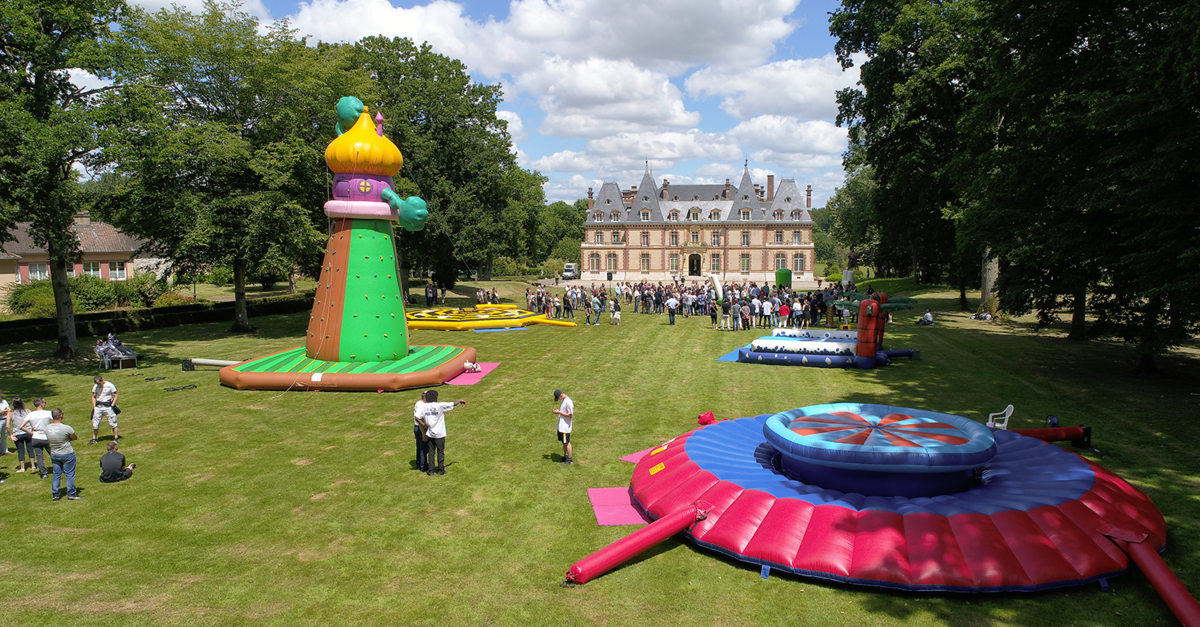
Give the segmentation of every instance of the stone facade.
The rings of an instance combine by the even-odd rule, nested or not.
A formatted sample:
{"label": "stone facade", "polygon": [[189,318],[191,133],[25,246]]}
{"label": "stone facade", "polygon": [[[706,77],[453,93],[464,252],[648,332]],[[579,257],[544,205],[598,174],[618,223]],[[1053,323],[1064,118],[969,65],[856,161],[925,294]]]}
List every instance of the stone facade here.
{"label": "stone facade", "polygon": [[676,275],[693,281],[714,274],[722,281],[749,281],[774,283],[776,268],[789,268],[793,274],[793,286],[814,285],[815,250],[812,242],[811,185],[805,191],[804,198],[794,179],[782,179],[776,191],[772,175],[764,188],[753,183],[747,167],[738,186],[732,186],[727,178],[725,185],[672,185],[665,178],[659,188],[647,170],[639,186],[622,191],[616,182],[606,182],[594,198],[590,189],[585,239],[581,247],[581,279],[597,281],[611,280],[618,281],[669,281]]}

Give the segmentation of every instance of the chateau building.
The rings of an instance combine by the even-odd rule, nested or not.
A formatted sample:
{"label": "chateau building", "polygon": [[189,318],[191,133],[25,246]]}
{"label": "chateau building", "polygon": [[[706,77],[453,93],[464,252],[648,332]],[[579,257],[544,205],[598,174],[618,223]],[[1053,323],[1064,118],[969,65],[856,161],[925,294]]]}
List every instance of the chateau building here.
{"label": "chateau building", "polygon": [[749,281],[774,283],[776,269],[791,269],[794,286],[815,285],[813,273],[815,253],[812,241],[811,185],[806,188],[804,198],[794,179],[782,179],[776,191],[772,174],[763,188],[753,182],[746,166],[739,186],[732,186],[728,178],[724,185],[673,185],[665,178],[659,188],[647,170],[639,186],[622,191],[616,182],[605,182],[595,197],[589,187],[585,238],[581,247],[581,279],[588,280],[640,281],[669,281],[674,277],[706,277],[713,273],[722,281]]}

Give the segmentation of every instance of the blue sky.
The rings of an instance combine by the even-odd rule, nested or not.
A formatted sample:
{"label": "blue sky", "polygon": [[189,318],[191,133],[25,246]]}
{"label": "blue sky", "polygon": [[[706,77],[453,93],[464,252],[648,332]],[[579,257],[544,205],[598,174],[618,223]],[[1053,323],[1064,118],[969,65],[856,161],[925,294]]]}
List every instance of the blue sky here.
{"label": "blue sky", "polygon": [[[814,206],[821,206],[842,180],[840,156],[846,145],[845,131],[834,126],[835,90],[855,84],[858,71],[843,72],[832,56],[834,41],[828,31],[828,14],[839,5],[829,0],[518,0],[503,2],[431,0],[426,2],[375,0],[249,0],[245,7],[262,20],[289,18],[301,34],[325,41],[353,41],[367,35],[405,36],[430,43],[436,51],[465,61],[476,81],[502,84],[506,99],[500,108],[515,140],[519,162],[548,176],[547,199],[575,200],[609,179],[626,186],[639,184],[647,159],[659,183],[663,177],[677,183],[738,181],[746,159],[756,182],[764,184],[768,173],[814,187]],[[134,0],[152,10],[169,0]],[[202,0],[185,0],[179,4],[199,10]]]}

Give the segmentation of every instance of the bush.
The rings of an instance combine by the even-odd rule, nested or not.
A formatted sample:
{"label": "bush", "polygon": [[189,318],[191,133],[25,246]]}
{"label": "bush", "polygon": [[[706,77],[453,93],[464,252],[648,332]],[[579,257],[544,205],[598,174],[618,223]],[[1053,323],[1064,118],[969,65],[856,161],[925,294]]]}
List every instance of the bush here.
{"label": "bush", "polygon": [[834,265],[829,265],[825,270],[825,276],[827,280],[836,282],[841,280],[841,274],[842,270],[838,266]]}
{"label": "bush", "polygon": [[516,276],[524,273],[523,265],[518,263],[509,257],[499,257],[493,260],[492,271],[492,276]]}
{"label": "bush", "polygon": [[123,288],[123,284],[110,282],[91,275],[82,275],[69,280],[75,311],[79,313],[109,309],[120,301],[119,288]]}
{"label": "bush", "polygon": [[223,266],[213,267],[212,272],[206,277],[208,283],[220,287],[228,286],[233,280],[233,269]]}
{"label": "bush", "polygon": [[56,316],[56,310],[51,282],[47,279],[24,284],[14,284],[9,287],[5,296],[8,308],[13,313],[33,317],[52,317]]}
{"label": "bush", "polygon": [[153,307],[163,307],[170,306],[191,304],[195,302],[191,297],[186,297],[173,292],[166,292],[157,297],[152,304]]}
{"label": "bush", "polygon": [[543,263],[541,269],[546,277],[553,277],[561,274],[564,268],[565,262],[560,259],[550,258]]}
{"label": "bush", "polygon": [[159,279],[155,273],[136,271],[125,281],[127,298],[124,302],[119,300],[119,304],[135,307],[151,306],[160,296],[169,291],[170,287],[165,279]]}

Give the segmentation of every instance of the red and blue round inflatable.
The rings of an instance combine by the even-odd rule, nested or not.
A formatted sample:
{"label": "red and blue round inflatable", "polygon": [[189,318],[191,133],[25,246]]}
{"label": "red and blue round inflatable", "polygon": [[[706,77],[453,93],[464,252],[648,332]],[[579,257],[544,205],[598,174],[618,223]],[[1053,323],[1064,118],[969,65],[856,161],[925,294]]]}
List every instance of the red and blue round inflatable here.
{"label": "red and blue round inflatable", "polygon": [[695,543],[747,562],[801,575],[851,583],[910,590],[979,592],[1030,591],[1082,584],[1122,574],[1129,568],[1129,557],[1099,530],[1109,525],[1149,536],[1147,542],[1160,551],[1165,547],[1166,527],[1162,516],[1148,497],[1112,473],[1061,447],[1007,431],[995,431],[962,417],[899,407],[842,403],[716,423],[674,438],[641,459],[630,482],[636,500],[653,518],[662,517],[702,500],[712,509],[685,534]]}

